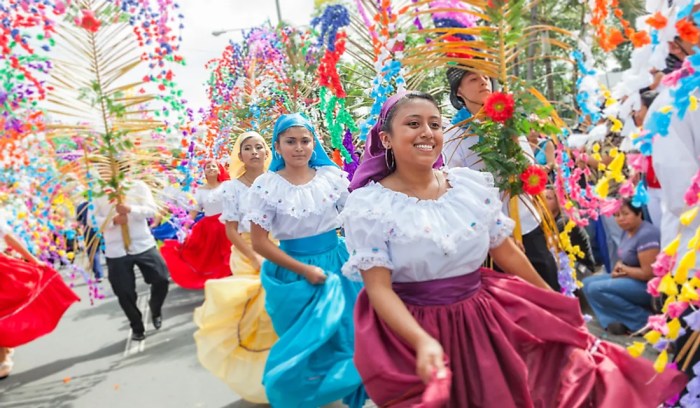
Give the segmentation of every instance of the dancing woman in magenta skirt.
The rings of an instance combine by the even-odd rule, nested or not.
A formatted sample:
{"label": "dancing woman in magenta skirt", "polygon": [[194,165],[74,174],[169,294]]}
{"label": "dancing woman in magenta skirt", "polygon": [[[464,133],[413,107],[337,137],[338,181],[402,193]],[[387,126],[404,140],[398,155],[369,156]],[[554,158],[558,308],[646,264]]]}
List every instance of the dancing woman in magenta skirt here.
{"label": "dancing woman in magenta skirt", "polygon": [[210,160],[205,163],[206,184],[199,187],[195,193],[197,207],[191,214],[193,220],[199,211],[204,211],[204,217],[195,224],[184,243],[180,243],[176,240],[166,240],[161,248],[161,253],[167,264],[173,281],[183,288],[190,289],[203,289],[207,280],[221,278],[232,275],[229,265],[231,250],[224,225],[220,222],[219,218],[222,212],[222,182],[229,179],[228,175],[223,167]]}
{"label": "dancing woman in magenta skirt", "polygon": [[10,348],[20,346],[53,331],[66,310],[75,302],[79,301],[78,297],[63,281],[59,273],[48,266],[39,262],[11,233],[6,223],[0,218],[0,239],[22,256],[23,260],[0,254],[0,379],[10,374],[13,364],[10,358]]}
{"label": "dancing woman in magenta skirt", "polygon": [[[509,237],[514,223],[501,212],[501,201],[490,174],[461,168],[442,171],[433,169],[443,146],[442,120],[436,101],[426,94],[404,93],[388,98],[367,141],[366,153],[351,185],[353,190],[341,215],[351,256],[343,271],[347,276],[364,279],[365,287],[357,301],[355,312],[355,362],[370,398],[380,406],[395,407],[655,407],[684,389],[685,376],[672,368],[659,375],[648,360],[631,358],[623,348],[596,339],[587,332],[576,300],[551,291]],[[497,273],[481,267],[488,253],[506,273]]]}

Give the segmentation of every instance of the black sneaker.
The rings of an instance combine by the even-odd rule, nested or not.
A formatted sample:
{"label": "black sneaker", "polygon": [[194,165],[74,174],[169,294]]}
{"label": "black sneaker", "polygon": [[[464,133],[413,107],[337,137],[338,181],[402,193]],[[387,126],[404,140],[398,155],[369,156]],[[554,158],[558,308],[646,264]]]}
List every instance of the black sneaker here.
{"label": "black sneaker", "polygon": [[162,316],[152,316],[152,322],[155,329],[158,330],[162,327]]}
{"label": "black sneaker", "polygon": [[132,340],[137,341],[142,341],[146,339],[145,333],[138,333],[134,332],[132,335]]}
{"label": "black sneaker", "polygon": [[607,328],[608,333],[615,335],[626,335],[630,333],[630,331],[624,324],[617,322],[613,322],[615,323],[610,323]]}

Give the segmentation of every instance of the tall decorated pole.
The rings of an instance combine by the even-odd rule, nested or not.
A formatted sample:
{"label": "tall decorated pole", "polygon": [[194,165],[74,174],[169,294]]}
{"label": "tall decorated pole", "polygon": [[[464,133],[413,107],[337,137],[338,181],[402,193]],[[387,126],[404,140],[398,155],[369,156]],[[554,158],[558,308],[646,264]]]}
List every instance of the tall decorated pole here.
{"label": "tall decorated pole", "polygon": [[[86,174],[91,166],[104,176],[98,179],[100,189],[95,195],[105,195],[118,206],[123,204],[128,187],[124,182],[129,170],[148,176],[147,168],[170,168],[172,155],[178,156],[177,150],[164,149],[161,135],[180,130],[186,133],[190,131],[172,112],[184,113],[181,101],[173,100],[173,75],[166,65],[182,59],[175,54],[179,37],[168,27],[175,18],[168,12],[173,2],[160,2],[157,9],[151,9],[148,3],[131,4],[125,1],[79,0],[70,3],[66,11],[66,18],[55,26],[61,53],[53,58],[48,99],[51,122],[47,127],[49,137],[54,139],[69,137],[79,139],[90,157],[89,164],[80,170]],[[121,229],[125,247],[130,247],[129,227],[123,224]]]}

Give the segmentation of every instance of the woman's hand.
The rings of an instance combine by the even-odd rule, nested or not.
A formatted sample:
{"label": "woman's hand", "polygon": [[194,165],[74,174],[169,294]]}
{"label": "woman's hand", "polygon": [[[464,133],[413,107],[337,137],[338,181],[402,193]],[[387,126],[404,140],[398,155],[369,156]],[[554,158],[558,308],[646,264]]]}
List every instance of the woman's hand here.
{"label": "woman's hand", "polygon": [[323,284],[327,277],[323,270],[323,269],[315,266],[309,265],[308,264],[308,268],[304,271],[303,275],[307,280],[310,284],[314,285]]}
{"label": "woman's hand", "polygon": [[418,343],[416,347],[417,359],[417,363],[416,372],[423,382],[427,384],[432,379],[434,374],[438,379],[443,378],[447,375],[447,372],[444,360],[444,352],[442,347],[438,341],[431,337],[427,337]]}
{"label": "woman's hand", "polygon": [[625,265],[620,261],[618,261],[613,269],[612,274],[611,272],[611,277],[614,278],[624,277],[628,275],[625,269]]}

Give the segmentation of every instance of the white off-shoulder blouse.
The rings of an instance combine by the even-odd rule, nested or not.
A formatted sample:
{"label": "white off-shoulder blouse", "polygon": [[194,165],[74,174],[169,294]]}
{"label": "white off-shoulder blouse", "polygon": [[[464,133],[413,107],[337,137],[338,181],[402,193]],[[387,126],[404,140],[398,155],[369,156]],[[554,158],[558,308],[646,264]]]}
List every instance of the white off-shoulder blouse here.
{"label": "white off-shoulder blouse", "polygon": [[194,196],[196,203],[196,210],[204,212],[205,216],[210,216],[220,214],[222,213],[223,201],[222,189],[223,183],[213,189],[199,188],[195,192]]}
{"label": "white off-shoulder blouse", "polygon": [[498,246],[511,234],[515,223],[503,213],[498,191],[494,186],[491,174],[463,168],[453,168],[445,172],[450,188],[438,200],[422,200],[388,189],[377,183],[372,183],[351,193],[341,215],[341,222],[345,230],[350,259],[343,268],[343,273],[352,280],[361,279],[360,272],[376,267],[390,268],[393,282],[418,282],[452,277],[474,272],[482,265],[490,249]]}
{"label": "white off-shoulder blouse", "polygon": [[316,174],[308,183],[301,185],[292,184],[275,172],[268,172],[258,177],[250,188],[249,195],[246,199],[244,222],[252,222],[257,224],[268,231],[279,240],[303,238],[320,234],[336,229],[340,226],[339,213],[347,199],[349,183],[346,173],[335,166],[324,166],[316,169]]}

